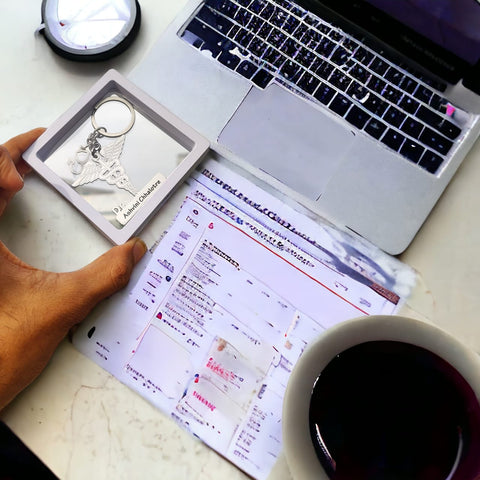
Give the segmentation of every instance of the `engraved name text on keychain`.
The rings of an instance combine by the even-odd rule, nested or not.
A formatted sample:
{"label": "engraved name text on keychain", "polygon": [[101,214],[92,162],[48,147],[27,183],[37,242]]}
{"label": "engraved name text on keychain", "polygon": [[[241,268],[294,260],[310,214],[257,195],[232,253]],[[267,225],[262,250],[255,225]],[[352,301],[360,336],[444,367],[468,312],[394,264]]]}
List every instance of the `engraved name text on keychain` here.
{"label": "engraved name text on keychain", "polygon": [[[91,115],[91,121],[93,128],[93,132],[88,135],[85,145],[80,146],[73,159],[68,160],[68,164],[72,173],[77,177],[71,187],[76,187],[99,180],[107,182],[108,184],[127,191],[134,196],[137,192],[130,180],[120,160],[123,149],[126,134],[131,130],[135,123],[135,111],[132,105],[125,99],[117,95],[112,95],[102,100],[95,106]],[[128,123],[124,129],[118,132],[109,132],[106,127],[98,125],[95,115],[101,106],[108,102],[118,102],[124,105],[128,108],[130,114],[130,118]],[[106,145],[102,146],[98,140],[104,137],[116,139]]]}

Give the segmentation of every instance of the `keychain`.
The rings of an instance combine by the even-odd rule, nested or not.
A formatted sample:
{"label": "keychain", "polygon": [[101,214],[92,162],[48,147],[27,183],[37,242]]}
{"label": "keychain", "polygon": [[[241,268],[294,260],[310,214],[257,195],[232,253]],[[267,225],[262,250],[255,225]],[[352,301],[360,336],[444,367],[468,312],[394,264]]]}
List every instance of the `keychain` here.
{"label": "keychain", "polygon": [[[122,153],[126,134],[131,130],[135,122],[135,111],[132,105],[124,98],[116,95],[113,95],[102,100],[95,106],[91,115],[91,121],[94,131],[87,137],[86,145],[82,145],[77,151],[73,160],[71,158],[68,162],[71,172],[78,177],[72,184],[72,187],[76,187],[99,180],[105,181],[110,185],[114,185],[120,189],[124,189],[134,196],[137,192],[120,161],[120,158]],[[95,115],[99,108],[106,103],[112,101],[123,103],[128,109],[131,116],[130,121],[123,131],[117,132],[110,132],[103,126],[98,126]],[[116,139],[103,147],[98,140],[104,137]]]}

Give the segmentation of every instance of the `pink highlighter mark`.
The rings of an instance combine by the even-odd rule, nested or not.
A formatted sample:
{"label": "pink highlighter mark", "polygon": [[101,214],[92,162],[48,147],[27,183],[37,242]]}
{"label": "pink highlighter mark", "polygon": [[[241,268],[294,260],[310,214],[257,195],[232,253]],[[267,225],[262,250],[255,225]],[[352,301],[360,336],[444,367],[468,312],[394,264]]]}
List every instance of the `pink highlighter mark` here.
{"label": "pink highlighter mark", "polygon": [[447,116],[452,117],[453,117],[456,110],[456,109],[453,105],[449,104],[447,104],[446,108],[446,112]]}

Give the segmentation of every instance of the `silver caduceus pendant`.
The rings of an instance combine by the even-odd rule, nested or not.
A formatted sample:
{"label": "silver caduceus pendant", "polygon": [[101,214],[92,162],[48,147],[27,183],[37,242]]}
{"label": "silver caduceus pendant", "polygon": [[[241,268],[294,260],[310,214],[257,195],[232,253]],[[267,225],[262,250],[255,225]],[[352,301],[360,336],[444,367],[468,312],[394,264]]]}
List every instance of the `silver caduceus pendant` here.
{"label": "silver caduceus pendant", "polygon": [[[73,188],[98,180],[107,182],[109,185],[113,185],[120,189],[124,189],[134,196],[137,192],[120,161],[125,139],[125,135],[133,126],[135,119],[135,112],[131,104],[121,97],[113,96],[105,99],[96,106],[92,115],[92,123],[94,130],[88,137],[85,145],[80,147],[76,153],[74,158],[68,161],[71,172],[78,177],[72,184]],[[130,110],[132,117],[130,122],[126,129],[121,132],[115,133],[108,132],[104,127],[100,127],[96,124],[95,117],[95,113],[100,106],[109,101],[117,101],[126,105]],[[98,140],[103,137],[115,138],[116,139],[103,147]]]}

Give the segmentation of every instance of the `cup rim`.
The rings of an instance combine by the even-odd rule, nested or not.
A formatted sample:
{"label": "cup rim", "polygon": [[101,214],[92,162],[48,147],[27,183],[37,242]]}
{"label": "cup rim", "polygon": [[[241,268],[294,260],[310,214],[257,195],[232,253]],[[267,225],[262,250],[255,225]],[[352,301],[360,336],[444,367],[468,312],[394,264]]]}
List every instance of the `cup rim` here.
{"label": "cup rim", "polygon": [[480,403],[480,357],[472,350],[450,334],[439,327],[421,320],[395,315],[372,315],[347,320],[325,330],[319,337],[309,344],[295,365],[288,381],[283,403],[282,420],[282,432],[284,453],[291,473],[294,479],[305,479],[330,480],[317,457],[310,435],[308,414],[311,394],[314,382],[323,368],[338,354],[358,344],[370,341],[398,341],[424,348],[446,360],[462,375],[469,384]]}

